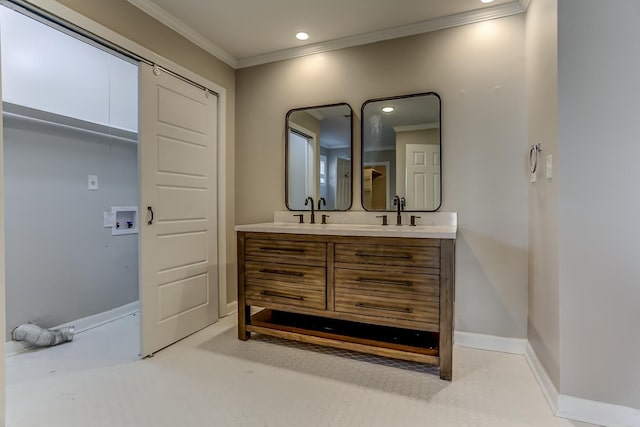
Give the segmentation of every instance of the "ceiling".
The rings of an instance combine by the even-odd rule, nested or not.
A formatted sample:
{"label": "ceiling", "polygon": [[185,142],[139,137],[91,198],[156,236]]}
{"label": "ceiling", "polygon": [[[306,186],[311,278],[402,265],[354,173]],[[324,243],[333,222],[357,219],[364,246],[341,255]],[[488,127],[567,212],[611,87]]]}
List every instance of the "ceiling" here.
{"label": "ceiling", "polygon": [[[478,0],[245,0],[127,0],[144,11],[233,67],[239,68],[351,46],[427,32],[460,25],[517,14],[525,11],[529,0],[495,0],[487,5]],[[299,31],[306,31],[311,37],[302,43],[293,36]]]}

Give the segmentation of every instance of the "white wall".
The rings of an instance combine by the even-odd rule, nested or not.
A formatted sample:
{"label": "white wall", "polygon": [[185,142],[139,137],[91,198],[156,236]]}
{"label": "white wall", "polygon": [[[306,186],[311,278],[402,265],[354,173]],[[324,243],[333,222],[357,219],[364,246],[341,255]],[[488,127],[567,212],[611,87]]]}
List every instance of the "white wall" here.
{"label": "white wall", "polygon": [[0,27],[3,46],[2,53],[2,71],[3,101],[100,124],[137,132],[138,126],[138,66],[132,64],[7,8],[0,5]]}
{"label": "white wall", "polygon": [[[558,172],[563,165],[563,159],[558,157],[558,73],[557,0],[532,0],[529,6],[526,18],[526,43],[527,65],[526,75],[528,111],[528,136],[529,146],[541,142],[544,149],[539,155],[537,182],[529,184],[529,269],[528,324],[527,339],[558,390],[560,386],[560,336],[559,313],[560,307],[558,261]],[[545,179],[545,159],[550,153],[553,157],[553,163],[556,174],[552,179]]]}
{"label": "white wall", "polygon": [[638,330],[640,323],[640,228],[638,221],[640,210],[639,184],[640,134],[640,50],[637,45],[640,38],[640,3],[636,0],[601,1],[597,0],[560,0],[558,4],[558,155],[563,164],[556,170],[559,181],[559,254],[561,357],[561,392],[568,395],[640,409],[640,340]]}
{"label": "white wall", "polygon": [[[50,327],[127,304],[138,299],[138,235],[111,236],[111,228],[103,228],[103,213],[115,205],[138,205],[137,144],[120,142],[82,132],[4,117],[4,145],[6,272],[6,306],[7,332],[27,321],[35,322],[44,327]],[[87,191],[87,178],[89,174],[98,176],[99,191]]]}
{"label": "white wall", "polygon": [[526,107],[525,92],[524,15],[520,15],[411,37],[361,46],[243,69],[237,71],[236,217],[238,224],[271,221],[274,210],[284,209],[284,116],[292,108],[348,101],[354,111],[354,182],[354,209],[360,209],[360,107],[366,99],[429,91],[436,91],[442,98],[443,211],[458,211],[459,229],[456,251],[456,330],[520,338],[526,337],[528,248],[526,150]]}

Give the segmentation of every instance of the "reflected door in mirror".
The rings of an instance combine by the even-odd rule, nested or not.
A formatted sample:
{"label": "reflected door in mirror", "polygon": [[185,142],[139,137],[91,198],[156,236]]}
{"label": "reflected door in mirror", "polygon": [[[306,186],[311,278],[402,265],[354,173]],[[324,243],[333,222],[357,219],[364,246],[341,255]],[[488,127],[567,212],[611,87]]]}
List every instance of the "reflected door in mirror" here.
{"label": "reflected door in mirror", "polygon": [[326,202],[321,205],[322,210],[348,210],[352,205],[352,110],[346,103],[326,106],[312,107],[292,110],[287,114],[286,125],[286,205],[289,210],[307,210],[311,208],[305,204],[306,197],[312,197],[317,203],[320,199]]}
{"label": "reflected door in mirror", "polygon": [[[436,211],[441,205],[441,165],[440,98],[434,93],[419,94],[371,100],[364,103],[362,109],[362,148],[363,168],[362,197],[363,207],[368,210],[392,210],[391,202],[396,195],[406,198],[406,211]],[[375,172],[380,172],[384,166],[386,179],[377,178]]]}
{"label": "reflected door in mirror", "polygon": [[291,181],[289,188],[290,199],[292,202],[292,209],[304,209],[304,202],[306,197],[315,195],[315,172],[314,161],[315,139],[309,131],[307,135],[301,130],[290,129],[289,134],[289,150],[288,165],[289,171],[298,178]]}

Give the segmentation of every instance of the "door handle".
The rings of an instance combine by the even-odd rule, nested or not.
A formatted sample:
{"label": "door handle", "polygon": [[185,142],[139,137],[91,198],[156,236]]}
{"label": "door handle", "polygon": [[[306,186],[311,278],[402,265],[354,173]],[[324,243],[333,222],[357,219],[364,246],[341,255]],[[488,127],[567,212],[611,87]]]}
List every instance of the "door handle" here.
{"label": "door handle", "polygon": [[154,217],[154,214],[151,206],[148,206],[147,209],[151,216],[151,218],[147,221],[148,225],[152,225]]}

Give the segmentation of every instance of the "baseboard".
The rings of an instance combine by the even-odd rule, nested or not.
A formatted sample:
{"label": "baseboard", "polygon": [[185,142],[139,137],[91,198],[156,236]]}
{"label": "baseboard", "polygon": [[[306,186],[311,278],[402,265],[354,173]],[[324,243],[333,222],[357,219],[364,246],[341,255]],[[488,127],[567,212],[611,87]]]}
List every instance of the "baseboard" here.
{"label": "baseboard", "polygon": [[[111,322],[139,311],[139,300],[134,302],[103,312],[59,325],[53,328],[57,328],[67,326],[75,326],[75,335]],[[20,341],[20,342],[11,340],[6,343],[5,352],[6,356],[11,356],[25,351],[32,347],[30,344]]]}
{"label": "baseboard", "polygon": [[560,417],[607,427],[640,427],[640,411],[632,408],[560,394],[554,385],[529,342],[527,341],[525,357],[548,402],[553,413]]}
{"label": "baseboard", "polygon": [[525,357],[533,374],[537,381],[554,415],[558,415],[558,400],[559,394],[554,384],[550,378],[546,370],[540,361],[529,342],[527,340],[526,347]]}
{"label": "baseboard", "polygon": [[222,316],[220,317],[225,317],[231,315],[237,312],[237,301],[233,301],[233,302],[227,304],[226,307],[226,313]]}
{"label": "baseboard", "polygon": [[454,331],[454,343],[460,346],[492,351],[516,354],[525,354],[526,339],[510,338],[466,332]]}
{"label": "baseboard", "polygon": [[83,318],[57,326],[57,327],[70,326],[74,326],[76,334],[83,332],[132,314],[140,309],[139,301],[134,301],[134,302],[94,315]]}
{"label": "baseboard", "polygon": [[5,353],[6,357],[10,357],[17,354],[21,353],[27,350],[33,346],[30,345],[22,341],[15,341],[11,340],[6,342],[5,347]]}
{"label": "baseboard", "polygon": [[635,409],[623,406],[573,397],[574,396],[560,395],[558,399],[558,416],[588,423],[609,427],[636,427],[640,426],[640,411]]}

